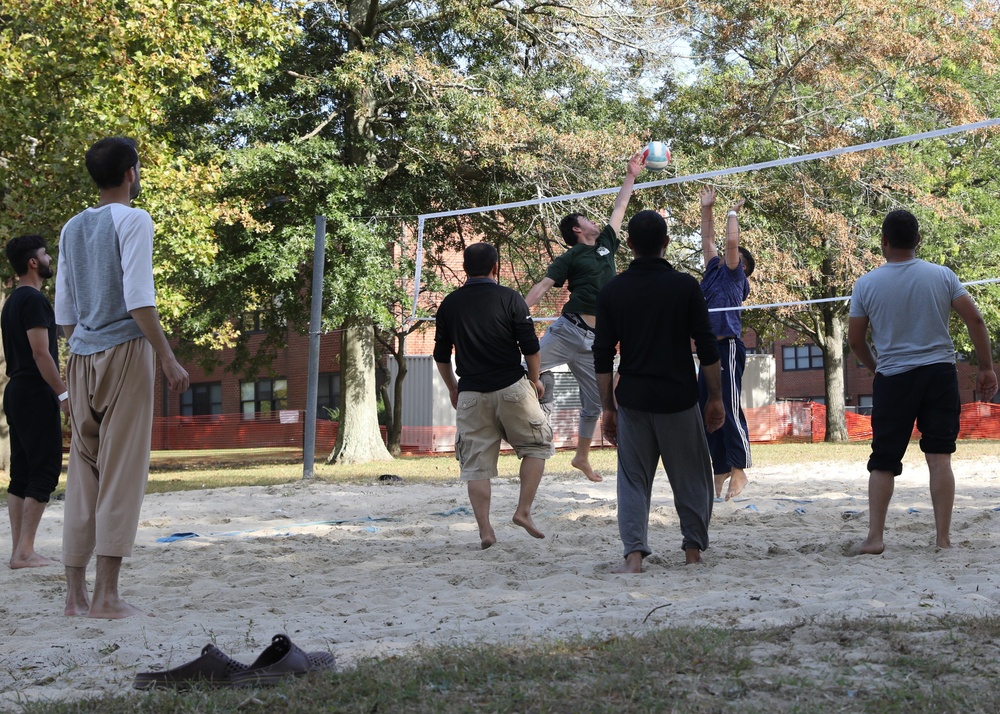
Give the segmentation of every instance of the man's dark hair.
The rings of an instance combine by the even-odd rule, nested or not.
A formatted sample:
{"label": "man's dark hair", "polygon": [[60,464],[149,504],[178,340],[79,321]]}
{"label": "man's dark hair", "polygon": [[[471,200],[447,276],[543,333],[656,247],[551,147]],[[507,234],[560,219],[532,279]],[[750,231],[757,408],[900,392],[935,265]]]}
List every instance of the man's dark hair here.
{"label": "man's dark hair", "polygon": [[565,243],[571,247],[576,245],[578,241],[578,237],[574,230],[578,225],[578,219],[585,216],[580,213],[570,213],[561,220],[559,225],[559,229]]}
{"label": "man's dark hair", "polygon": [[644,210],[632,216],[628,224],[628,238],[635,254],[640,257],[658,257],[668,241],[666,224],[662,215],[652,210]]}
{"label": "man's dark hair", "polygon": [[465,250],[463,256],[463,267],[468,277],[488,277],[499,259],[498,253],[495,247],[487,243],[478,243],[468,246]]}
{"label": "man's dark hair", "polygon": [[109,137],[98,141],[90,147],[85,156],[85,163],[90,174],[97,185],[101,189],[115,188],[122,185],[126,172],[137,165],[139,161],[136,141],[130,138],[122,137]]}
{"label": "man's dark hair", "polygon": [[919,241],[919,225],[915,216],[908,211],[899,209],[891,212],[885,217],[882,226],[882,235],[891,247],[903,249],[912,249],[916,247]]}
{"label": "man's dark hair", "polygon": [[13,268],[18,276],[24,276],[28,271],[28,261],[36,257],[39,250],[47,247],[45,241],[40,235],[23,235],[11,239],[6,246],[6,254]]}
{"label": "man's dark hair", "polygon": [[755,267],[755,259],[748,249],[740,245],[738,249],[741,255],[745,276],[749,277],[753,274]]}

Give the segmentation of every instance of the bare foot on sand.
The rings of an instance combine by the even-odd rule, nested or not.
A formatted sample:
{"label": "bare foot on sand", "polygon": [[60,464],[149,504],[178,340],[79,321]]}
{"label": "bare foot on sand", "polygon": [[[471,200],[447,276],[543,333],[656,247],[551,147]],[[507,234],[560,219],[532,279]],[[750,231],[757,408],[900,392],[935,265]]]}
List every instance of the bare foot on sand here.
{"label": "bare foot on sand", "polygon": [[9,569],[15,569],[41,567],[56,565],[59,561],[43,556],[37,553],[32,553],[25,557],[12,557],[9,563]]}
{"label": "bare foot on sand", "polygon": [[92,604],[86,616],[93,619],[122,619],[138,615],[154,616],[150,613],[146,613],[122,600],[118,601],[99,608],[96,604]]}
{"label": "bare foot on sand", "polygon": [[[735,468],[732,471],[728,490],[725,499],[727,501],[738,496],[743,492],[744,488],[748,483],[748,479],[745,474],[744,470]],[[718,489],[718,481],[717,486]]]}
{"label": "bare foot on sand", "polygon": [[81,601],[68,597],[67,598],[64,611],[64,616],[85,616],[88,614],[90,605],[86,599]]}
{"label": "bare foot on sand", "polygon": [[599,482],[603,481],[603,478],[593,470],[588,458],[576,456],[571,461],[571,466],[583,472],[588,479],[593,482]]}
{"label": "bare foot on sand", "polygon": [[880,538],[877,539],[869,536],[860,546],[858,549],[858,554],[867,554],[878,555],[884,553],[884,541]]}
{"label": "bare foot on sand", "polygon": [[716,494],[716,498],[721,498],[725,481],[729,478],[730,474],[728,473],[724,473],[720,474],[714,474],[714,478]]}
{"label": "bare foot on sand", "polygon": [[623,564],[613,569],[612,572],[618,574],[636,574],[642,572],[642,553],[635,551],[627,555]]}
{"label": "bare foot on sand", "polygon": [[527,531],[532,537],[541,539],[546,537],[535,525],[530,515],[522,515],[515,513],[512,518],[512,522]]}
{"label": "bare foot on sand", "polygon": [[493,529],[490,526],[489,528],[480,530],[481,548],[484,550],[489,548],[496,543],[497,540]]}
{"label": "bare foot on sand", "polygon": [[937,547],[943,549],[950,549],[951,547],[950,536],[949,538],[937,539],[936,544]]}
{"label": "bare foot on sand", "polygon": [[686,548],[685,553],[686,565],[702,563],[701,552],[698,548]]}

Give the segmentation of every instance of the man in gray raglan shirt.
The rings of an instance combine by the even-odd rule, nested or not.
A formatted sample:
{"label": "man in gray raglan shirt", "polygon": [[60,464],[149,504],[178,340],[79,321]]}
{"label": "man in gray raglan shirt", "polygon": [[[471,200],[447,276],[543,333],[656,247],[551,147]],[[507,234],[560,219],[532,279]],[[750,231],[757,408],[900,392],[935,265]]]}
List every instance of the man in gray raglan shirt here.
{"label": "man in gray raglan shirt", "polygon": [[[75,216],[64,227],[60,237],[55,308],[56,319],[69,340],[70,355],[66,369],[72,433],[64,517],[63,558],[67,579],[65,614],[110,619],[124,618],[142,612],[120,598],[117,588],[122,558],[131,555],[148,474],[154,393],[155,356],[159,357],[170,391],[183,392],[189,387],[188,373],[177,361],[162,330],[156,308],[152,268],[153,224],[148,212],[129,206],[139,193],[139,157],[133,139],[109,138],[97,142],[86,152],[86,167],[100,190],[99,204]],[[95,552],[98,560],[92,600],[87,595],[86,568]]]}

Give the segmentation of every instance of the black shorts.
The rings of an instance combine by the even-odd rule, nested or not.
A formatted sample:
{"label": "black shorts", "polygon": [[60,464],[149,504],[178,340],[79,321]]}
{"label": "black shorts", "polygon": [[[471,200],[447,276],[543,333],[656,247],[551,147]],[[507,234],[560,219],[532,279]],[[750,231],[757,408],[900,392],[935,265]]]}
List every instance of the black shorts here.
{"label": "black shorts", "polygon": [[872,453],[868,463],[868,470],[890,471],[895,475],[902,473],[902,460],[908,445],[915,423],[921,435],[919,446],[924,453],[950,454],[955,452],[960,423],[961,406],[956,366],[951,363],[940,363],[920,367],[892,376],[876,374],[873,383],[872,428],[873,432]]}
{"label": "black shorts", "polygon": [[47,503],[58,482],[62,465],[62,437],[61,412],[58,399],[49,386],[42,379],[16,378],[7,383],[3,397],[3,406],[8,422],[11,448],[8,493],[19,498],[30,497],[41,503]]}

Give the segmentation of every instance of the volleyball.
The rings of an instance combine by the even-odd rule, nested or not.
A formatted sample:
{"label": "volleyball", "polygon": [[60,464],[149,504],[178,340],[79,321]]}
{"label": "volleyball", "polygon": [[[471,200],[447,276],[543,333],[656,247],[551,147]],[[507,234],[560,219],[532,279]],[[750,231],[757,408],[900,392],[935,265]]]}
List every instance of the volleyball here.
{"label": "volleyball", "polygon": [[644,152],[644,164],[647,169],[654,171],[663,171],[668,165],[670,158],[670,152],[665,143],[658,141],[653,141],[648,144]]}

